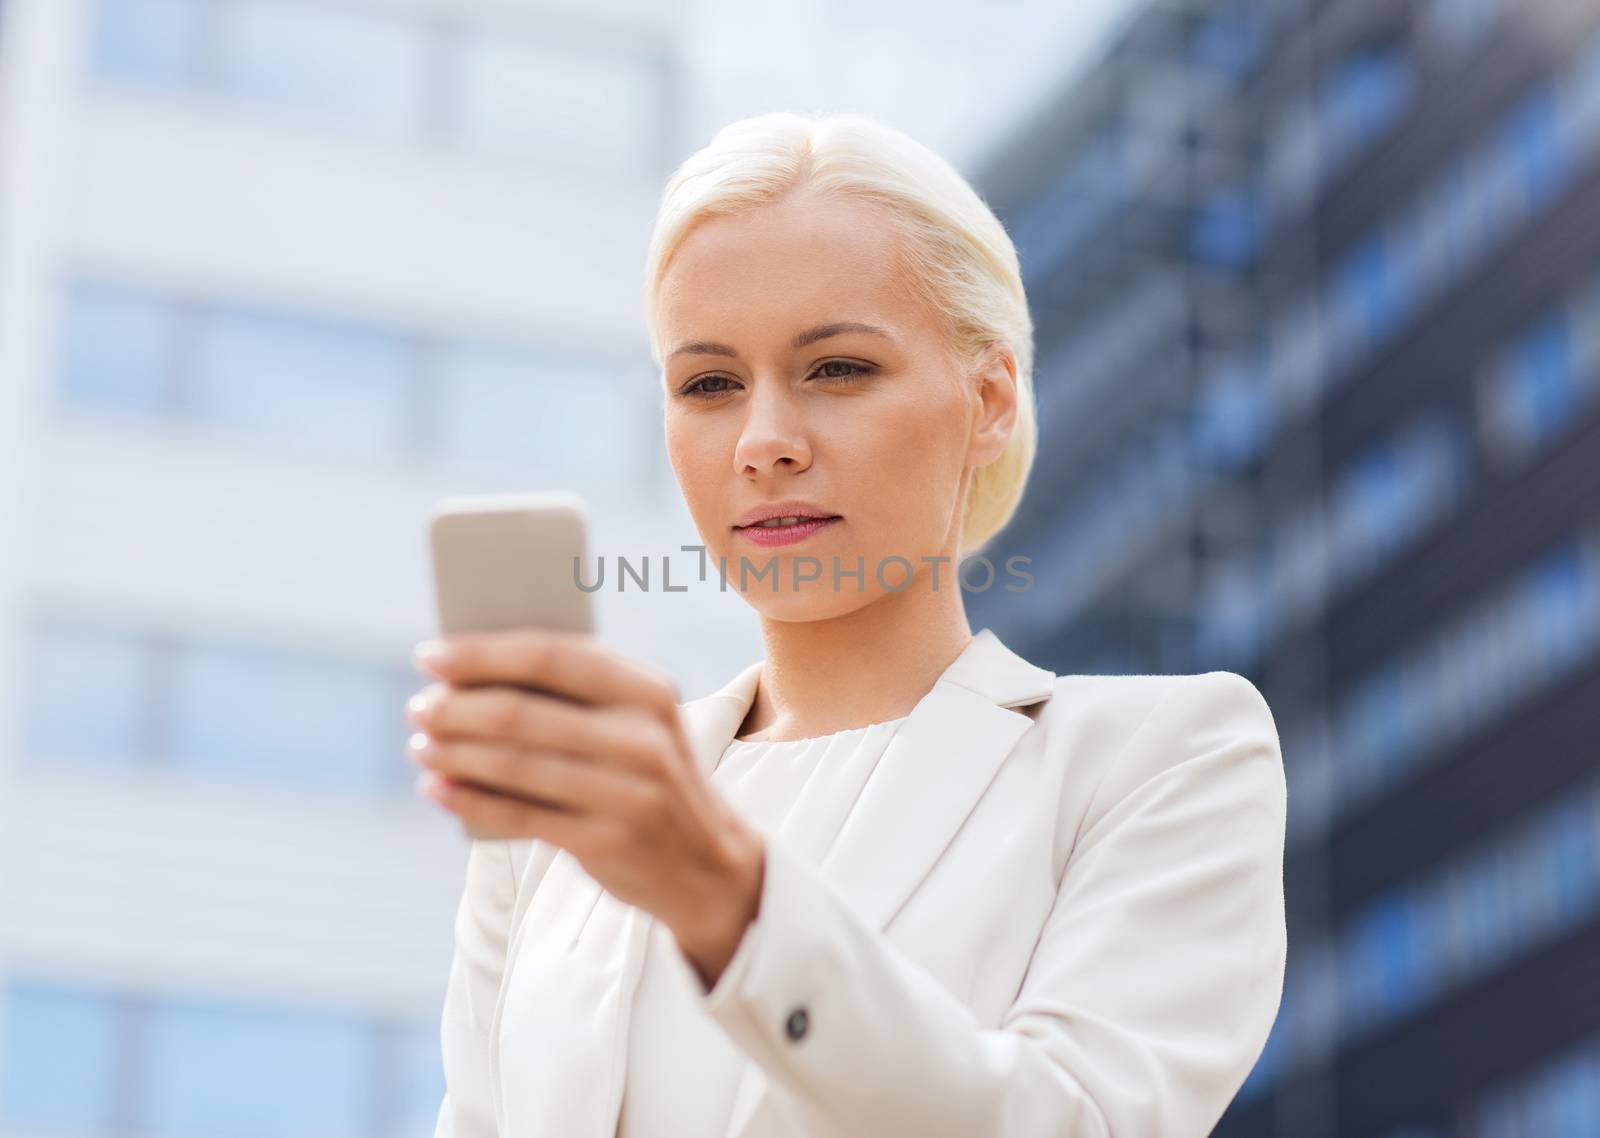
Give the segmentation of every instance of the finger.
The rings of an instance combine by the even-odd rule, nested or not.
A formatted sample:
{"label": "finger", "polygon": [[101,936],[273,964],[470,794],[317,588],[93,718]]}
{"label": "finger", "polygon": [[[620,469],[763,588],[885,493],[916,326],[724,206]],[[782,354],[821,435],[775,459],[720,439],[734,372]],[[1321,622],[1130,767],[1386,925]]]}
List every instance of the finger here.
{"label": "finger", "polygon": [[438,645],[442,654],[417,660],[441,679],[460,685],[503,683],[539,689],[589,703],[628,703],[666,714],[680,703],[676,682],[659,670],[607,647],[588,632],[528,627],[458,634],[419,645],[418,650]]}
{"label": "finger", "polygon": [[641,709],[625,706],[598,708],[542,693],[500,685],[463,688],[439,683],[419,694],[421,698],[408,704],[407,713],[412,723],[435,740],[473,739],[519,746],[528,750],[557,752],[595,759],[642,772],[660,767],[662,758],[675,747],[676,709],[672,725]]}
{"label": "finger", "polygon": [[586,849],[599,822],[591,818],[440,778],[437,784],[427,792],[431,799],[460,818],[465,826],[475,837],[515,839],[540,838],[567,849]]}
{"label": "finger", "polygon": [[418,732],[407,744],[420,765],[456,782],[469,783],[492,792],[522,796],[539,804],[587,814],[621,807],[639,795],[638,778],[606,764],[557,752],[531,751],[510,745],[472,740],[438,740]]}

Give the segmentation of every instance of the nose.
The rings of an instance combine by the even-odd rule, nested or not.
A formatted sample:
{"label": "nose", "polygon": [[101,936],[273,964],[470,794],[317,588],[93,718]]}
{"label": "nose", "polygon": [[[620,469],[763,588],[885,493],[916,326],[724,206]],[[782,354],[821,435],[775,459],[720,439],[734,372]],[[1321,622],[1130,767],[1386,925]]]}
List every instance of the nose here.
{"label": "nose", "polygon": [[811,454],[801,408],[781,383],[758,383],[746,403],[747,413],[734,454],[736,470],[745,477],[780,472],[799,473],[811,464]]}

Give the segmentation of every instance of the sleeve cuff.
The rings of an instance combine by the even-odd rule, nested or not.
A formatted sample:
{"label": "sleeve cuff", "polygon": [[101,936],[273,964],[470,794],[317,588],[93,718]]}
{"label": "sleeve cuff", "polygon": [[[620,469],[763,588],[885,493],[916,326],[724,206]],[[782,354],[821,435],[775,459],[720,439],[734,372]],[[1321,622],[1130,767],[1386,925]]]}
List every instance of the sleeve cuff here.
{"label": "sleeve cuff", "polygon": [[713,988],[700,994],[702,1007],[711,1012],[726,1006],[732,998],[732,992],[742,984],[741,978],[749,973],[751,959],[758,953],[764,927],[758,915],[747,926],[733,956],[726,965]]}
{"label": "sleeve cuff", "polygon": [[820,987],[832,977],[820,973],[837,972],[840,963],[818,947],[816,925],[836,902],[817,873],[779,839],[767,836],[763,888],[758,912],[715,986],[701,997],[700,1004],[750,1055],[771,1061],[803,1040],[813,1010],[810,1006]]}

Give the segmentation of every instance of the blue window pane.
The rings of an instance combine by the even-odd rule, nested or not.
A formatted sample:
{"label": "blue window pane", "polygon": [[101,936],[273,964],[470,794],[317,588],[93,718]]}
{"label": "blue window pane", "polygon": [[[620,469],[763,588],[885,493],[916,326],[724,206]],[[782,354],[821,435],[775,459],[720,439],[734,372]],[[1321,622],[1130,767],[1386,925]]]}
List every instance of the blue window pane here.
{"label": "blue window pane", "polygon": [[1556,808],[1552,818],[1549,855],[1553,877],[1552,890],[1558,919],[1565,923],[1573,922],[1600,904],[1600,839],[1589,816],[1589,803],[1585,797],[1571,797]]}
{"label": "blue window pane", "polygon": [[1340,323],[1361,344],[1371,345],[1381,342],[1396,330],[1408,313],[1412,299],[1409,282],[1404,278],[1382,235],[1374,235],[1361,242],[1345,259],[1336,271],[1333,285],[1334,301]]}
{"label": "blue window pane", "polygon": [[571,480],[631,478],[640,450],[638,443],[647,420],[658,412],[649,392],[628,386],[629,373],[622,369],[598,367],[591,361],[499,347],[463,346],[443,350],[439,363],[444,383],[436,424],[438,448],[458,464],[488,470],[516,470],[540,478]]}
{"label": "blue window pane", "polygon": [[172,698],[172,742],[175,762],[208,775],[289,781],[336,789],[365,790],[392,784],[391,765],[405,760],[392,751],[394,721],[403,721],[403,705],[395,703],[393,686],[383,669],[243,647],[218,645],[188,647],[175,662]]}
{"label": "blue window pane", "polygon": [[159,1006],[152,1015],[146,1052],[148,1116],[140,1129],[170,1138],[342,1138],[370,1132],[376,1084],[375,1034],[365,1024],[330,1014],[184,1002]]}
{"label": "blue window pane", "polygon": [[1581,656],[1587,648],[1586,619],[1587,601],[1591,587],[1582,550],[1575,544],[1562,547],[1541,559],[1530,572],[1526,580],[1528,614],[1541,647],[1557,662],[1569,662]]}
{"label": "blue window pane", "polygon": [[469,36],[461,43],[454,73],[457,134],[466,149],[485,154],[528,158],[553,167],[573,167],[619,173],[653,170],[662,128],[661,69],[652,59],[626,54],[552,50],[535,43],[502,37]]}
{"label": "blue window pane", "polygon": [[143,413],[157,413],[165,410],[175,354],[176,314],[173,304],[162,299],[102,284],[78,283],[65,296],[61,333],[60,396],[69,403]]}
{"label": "blue window pane", "polygon": [[1259,61],[1267,44],[1267,31],[1263,14],[1258,9],[1236,6],[1215,11],[1199,26],[1190,43],[1190,60],[1198,66],[1219,72],[1233,80],[1241,79],[1252,70]]}
{"label": "blue window pane", "polygon": [[1505,125],[1507,156],[1514,166],[1517,181],[1529,205],[1537,209],[1547,205],[1566,183],[1570,170],[1570,155],[1562,131],[1560,112],[1553,92],[1539,89],[1521,103]]}
{"label": "blue window pane", "polygon": [[1020,218],[1014,238],[1028,283],[1050,275],[1118,204],[1127,199],[1121,151],[1116,137],[1106,134],[1091,142]]}
{"label": "blue window pane", "polygon": [[0,1116],[11,1131],[102,1133],[114,1123],[117,1052],[116,1005],[111,999],[98,993],[66,989],[51,985],[22,982],[11,985],[2,1006],[5,1020],[0,1059]]}
{"label": "blue window pane", "polygon": [[1272,426],[1271,395],[1258,359],[1227,367],[1214,375],[1204,386],[1195,404],[1194,443],[1197,459],[1226,468],[1242,466],[1255,458]]}
{"label": "blue window pane", "polygon": [[47,627],[38,634],[28,669],[28,749],[40,757],[103,762],[134,762],[142,757],[149,694],[149,646],[131,634],[64,627]]}
{"label": "blue window pane", "polygon": [[92,13],[91,62],[96,73],[112,78],[181,86],[193,79],[201,24],[198,0],[96,0]]}
{"label": "blue window pane", "polygon": [[1581,398],[1570,325],[1562,312],[1542,322],[1522,340],[1514,351],[1511,373],[1522,392],[1522,402],[1527,411],[1527,421],[1532,435],[1531,442],[1540,443],[1557,435],[1576,415]]}
{"label": "blue window pane", "polygon": [[1472,264],[1482,252],[1490,237],[1490,200],[1485,182],[1474,164],[1458,162],[1448,168],[1441,178],[1437,201],[1445,258],[1444,274],[1453,276]]}
{"label": "blue window pane", "polygon": [[1322,97],[1324,112],[1337,146],[1357,148],[1364,146],[1389,128],[1409,106],[1414,90],[1412,65],[1404,50],[1395,45],[1359,51],[1342,60],[1324,82]]}
{"label": "blue window pane", "polygon": [[405,447],[414,359],[411,343],[398,335],[271,314],[222,311],[210,314],[197,331],[191,412],[206,422],[259,433],[318,453],[370,458],[392,455]]}
{"label": "blue window pane", "polygon": [[442,1062],[440,1029],[437,1022],[392,1028],[387,1042],[391,1059],[385,1096],[389,1112],[382,1133],[398,1138],[432,1138],[446,1091]]}
{"label": "blue window pane", "polygon": [[1476,44],[1493,26],[1500,13],[1503,0],[1429,0],[1425,12],[1425,27],[1429,33],[1438,37],[1444,46],[1453,51],[1462,52]]}
{"label": "blue window pane", "polygon": [[1253,191],[1241,188],[1229,188],[1218,192],[1202,205],[1191,226],[1190,241],[1192,252],[1202,261],[1226,268],[1238,268],[1249,262],[1256,254],[1263,231],[1260,199]]}
{"label": "blue window pane", "polygon": [[275,0],[240,0],[217,9],[217,83],[223,92],[260,102],[320,126],[347,128],[393,141],[408,138],[420,130],[427,69],[426,27],[421,21],[397,19],[311,4],[285,4]]}

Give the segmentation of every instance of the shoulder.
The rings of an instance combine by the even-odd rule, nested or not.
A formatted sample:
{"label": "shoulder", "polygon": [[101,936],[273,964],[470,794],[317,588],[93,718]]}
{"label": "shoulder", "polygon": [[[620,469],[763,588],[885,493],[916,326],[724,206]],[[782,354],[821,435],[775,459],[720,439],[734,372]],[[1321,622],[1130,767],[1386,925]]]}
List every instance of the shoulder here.
{"label": "shoulder", "polygon": [[1280,745],[1274,717],[1264,696],[1250,679],[1229,670],[1190,674],[1060,675],[1046,713],[1058,724],[1049,734],[1065,752],[1068,781],[1081,798],[1085,827],[1131,796],[1160,797],[1162,788],[1186,787],[1185,793],[1204,793],[1265,801],[1281,812],[1286,791]]}
{"label": "shoulder", "polygon": [[1275,732],[1275,721],[1266,699],[1252,681],[1238,673],[1220,670],[1194,674],[1058,675],[1047,711],[1052,717],[1071,716],[1087,718],[1130,736],[1148,732],[1159,733],[1176,725],[1206,731],[1215,728],[1259,731],[1265,727]]}

